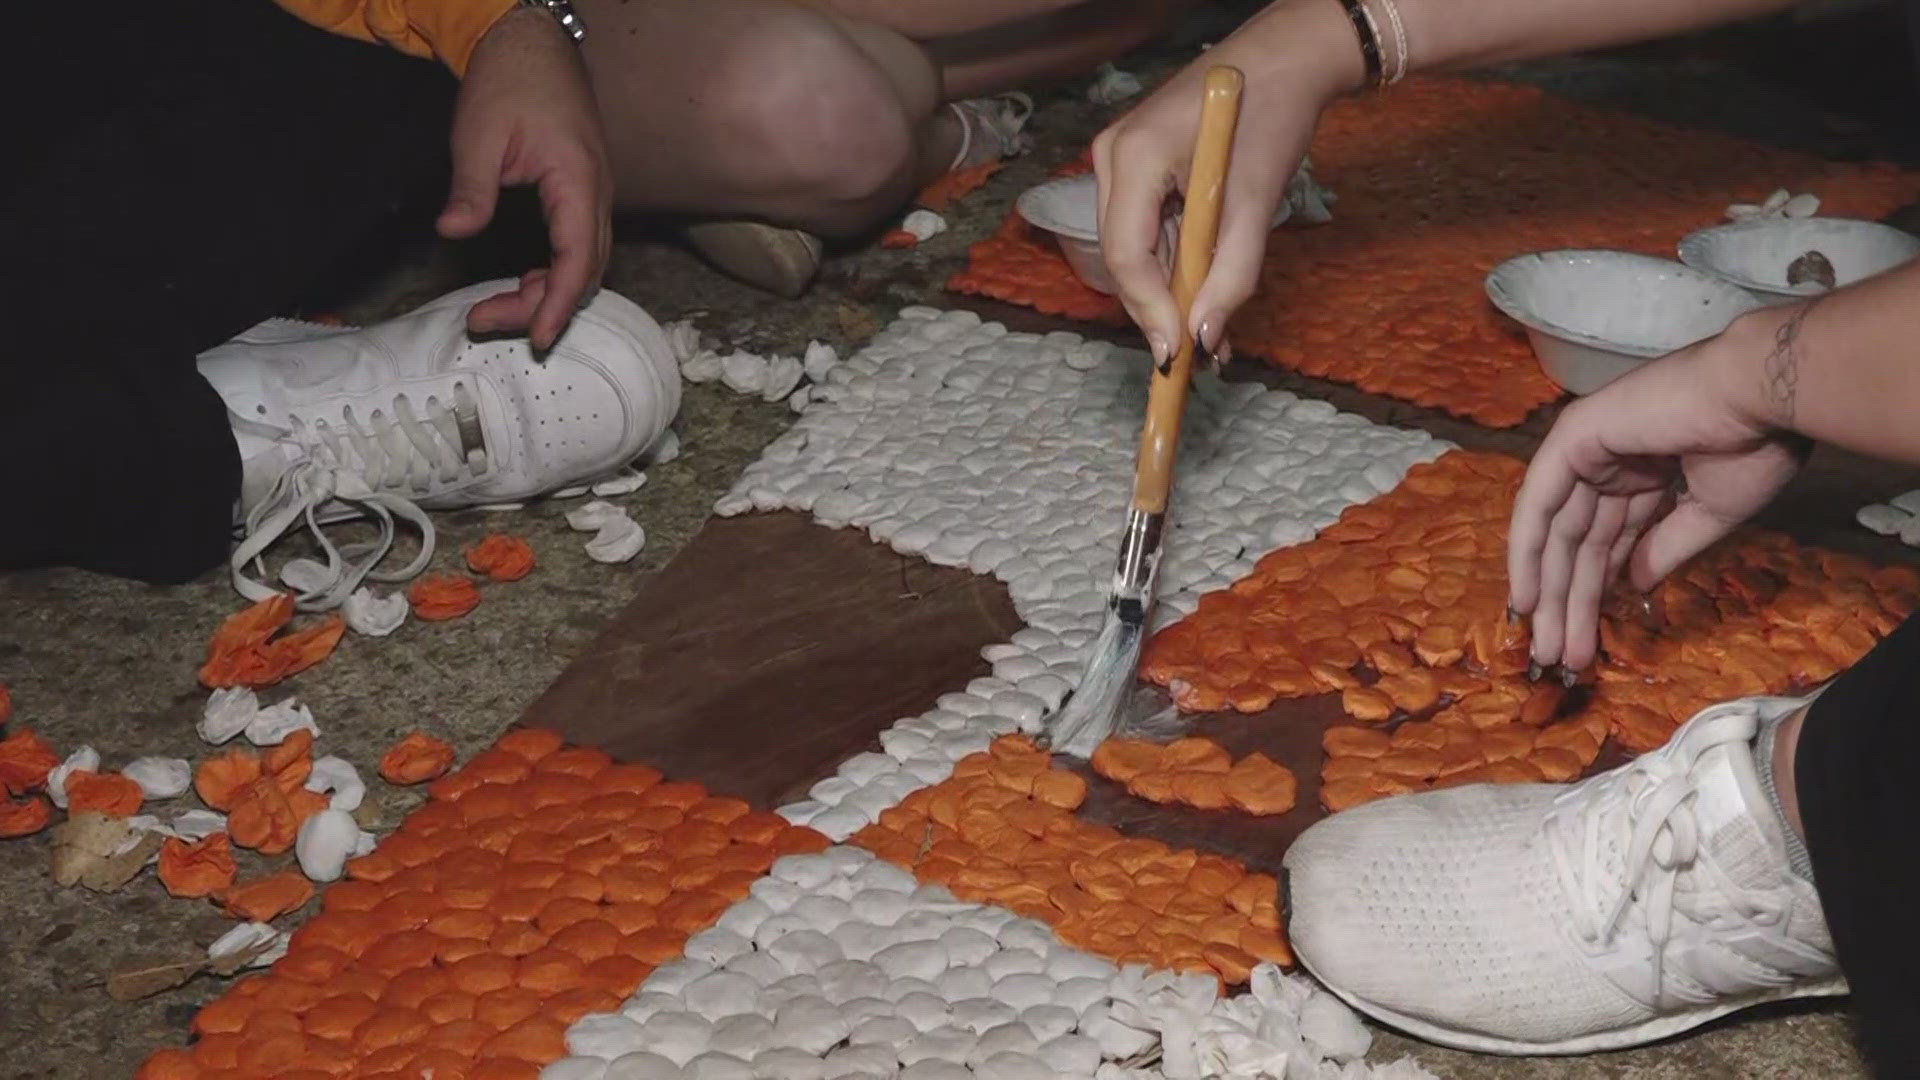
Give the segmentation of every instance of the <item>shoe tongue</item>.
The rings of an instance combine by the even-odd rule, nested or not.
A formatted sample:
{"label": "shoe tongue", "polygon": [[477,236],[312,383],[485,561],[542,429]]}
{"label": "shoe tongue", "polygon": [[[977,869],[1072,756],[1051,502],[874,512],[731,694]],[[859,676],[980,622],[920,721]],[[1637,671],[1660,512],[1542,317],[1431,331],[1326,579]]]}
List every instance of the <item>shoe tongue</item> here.
{"label": "shoe tongue", "polygon": [[1693,810],[1702,852],[1737,884],[1753,888],[1771,888],[1779,886],[1787,861],[1781,822],[1759,783],[1750,742],[1733,741],[1706,750],[1693,766],[1696,788]]}

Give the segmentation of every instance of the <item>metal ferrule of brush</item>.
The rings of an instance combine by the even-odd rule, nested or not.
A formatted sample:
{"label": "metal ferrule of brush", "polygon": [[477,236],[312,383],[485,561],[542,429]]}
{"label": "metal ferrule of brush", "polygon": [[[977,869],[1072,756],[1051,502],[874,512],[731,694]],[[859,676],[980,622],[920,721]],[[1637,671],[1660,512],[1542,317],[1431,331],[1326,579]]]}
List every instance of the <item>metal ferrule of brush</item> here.
{"label": "metal ferrule of brush", "polygon": [[1152,601],[1162,549],[1161,536],[1165,521],[1165,514],[1129,508],[1116,563],[1110,605],[1124,622],[1143,626]]}

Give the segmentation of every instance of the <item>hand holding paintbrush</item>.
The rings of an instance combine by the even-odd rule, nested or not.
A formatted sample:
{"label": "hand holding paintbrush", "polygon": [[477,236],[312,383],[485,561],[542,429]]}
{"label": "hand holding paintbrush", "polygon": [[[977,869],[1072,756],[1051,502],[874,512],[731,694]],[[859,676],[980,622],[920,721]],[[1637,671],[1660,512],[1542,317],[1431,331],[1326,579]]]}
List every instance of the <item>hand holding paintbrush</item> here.
{"label": "hand holding paintbrush", "polygon": [[[1132,500],[1127,514],[1106,617],[1090,653],[1083,682],[1063,710],[1052,718],[1046,734],[1053,750],[1085,758],[1122,724],[1121,711],[1135,678],[1153,600],[1182,422],[1197,343],[1187,336],[1152,373]],[[1215,67],[1207,75],[1172,281],[1183,324],[1211,266],[1244,80],[1237,68]]]}

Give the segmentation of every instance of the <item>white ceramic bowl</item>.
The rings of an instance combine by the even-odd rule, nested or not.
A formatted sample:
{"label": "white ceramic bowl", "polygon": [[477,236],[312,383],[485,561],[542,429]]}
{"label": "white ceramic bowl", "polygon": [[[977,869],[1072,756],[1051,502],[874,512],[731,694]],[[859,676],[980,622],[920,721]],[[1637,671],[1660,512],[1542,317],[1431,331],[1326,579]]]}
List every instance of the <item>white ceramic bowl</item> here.
{"label": "white ceramic bowl", "polygon": [[[1050,180],[1024,192],[1017,201],[1017,211],[1031,224],[1054,235],[1073,271],[1090,289],[1112,296],[1118,288],[1105,263],[1099,240],[1097,179],[1092,173]],[[1178,219],[1170,215],[1163,223],[1163,251],[1171,253],[1178,241]],[[1277,224],[1287,216],[1289,208],[1283,205]]]}
{"label": "white ceramic bowl", "polygon": [[1736,285],[1673,261],[1624,252],[1601,250],[1561,250],[1524,255],[1504,262],[1490,273],[1485,288],[1494,305],[1525,327],[1533,348],[1548,376],[1570,393],[1586,395],[1651,360],[1720,333],[1739,315],[1763,304]]}
{"label": "white ceramic bowl", "polygon": [[1874,222],[1839,218],[1815,217],[1748,220],[1701,230],[1681,240],[1678,254],[1684,264],[1733,282],[1768,303],[1782,303],[1823,292],[1823,287],[1813,281],[1790,287],[1786,281],[1788,266],[1808,252],[1817,251],[1826,257],[1834,272],[1836,287],[1852,284],[1920,257],[1920,238],[1895,228]]}

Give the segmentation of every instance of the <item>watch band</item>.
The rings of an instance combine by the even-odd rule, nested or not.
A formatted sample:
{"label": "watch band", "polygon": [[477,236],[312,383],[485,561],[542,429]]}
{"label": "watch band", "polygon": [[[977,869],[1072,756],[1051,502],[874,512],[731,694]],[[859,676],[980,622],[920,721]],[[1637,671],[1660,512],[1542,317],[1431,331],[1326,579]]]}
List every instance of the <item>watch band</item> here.
{"label": "watch band", "polygon": [[586,32],[586,27],[577,14],[570,0],[518,0],[521,6],[542,10],[552,17],[576,44],[583,42]]}

